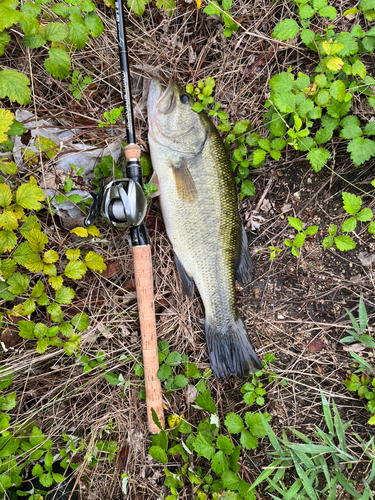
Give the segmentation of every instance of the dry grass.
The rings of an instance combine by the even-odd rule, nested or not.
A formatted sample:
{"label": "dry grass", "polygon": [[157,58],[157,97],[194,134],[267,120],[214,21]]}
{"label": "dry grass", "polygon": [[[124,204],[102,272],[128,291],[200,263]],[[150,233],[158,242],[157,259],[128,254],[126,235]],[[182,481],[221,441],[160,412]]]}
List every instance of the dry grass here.
{"label": "dry grass", "polygon": [[[259,230],[250,232],[255,276],[251,285],[238,291],[238,299],[253,342],[260,357],[268,352],[276,354],[275,372],[289,382],[286,388],[275,382],[267,387],[268,398],[265,408],[273,417],[272,425],[276,433],[291,426],[311,436],[315,425],[324,426],[319,390],[321,386],[328,399],[334,398],[344,421],[353,420],[351,428],[364,437],[369,433],[363,403],[345,389],[344,380],[350,369],[350,357],[339,342],[350,323],[344,309],[356,310],[361,293],[369,313],[369,325],[375,325],[374,270],[361,265],[357,257],[359,250],[374,251],[374,239],[363,230],[358,233],[359,244],[356,250],[345,254],[321,250],[321,235],[308,242],[299,261],[286,251],[271,264],[267,245],[282,246],[283,238],[294,231],[287,228],[286,216],[279,207],[288,204],[288,215],[298,215],[309,225],[316,224],[325,230],[329,223],[343,220],[339,192],[346,187],[344,178],[366,190],[373,177],[373,163],[354,172],[342,143],[332,143],[332,170],[314,174],[302,156],[290,151],[283,163],[270,162],[250,174],[257,189],[257,198],[242,200],[240,210],[245,224],[272,176],[273,182],[260,209],[265,221]],[[126,472],[130,478],[128,499],[158,499],[163,491],[163,467],[148,456],[149,438],[147,433],[144,402],[137,397],[142,383],[134,373],[134,365],[141,357],[135,294],[128,285],[133,273],[130,249],[125,236],[102,226],[107,245],[93,244],[89,247],[119,269],[111,279],[91,274],[76,286],[77,299],[71,312],[85,311],[90,317],[90,327],[83,335],[81,355],[92,357],[100,350],[106,354],[106,370],[122,374],[130,384],[126,389],[109,385],[98,368],[84,374],[78,360],[54,348],[39,356],[28,342],[0,354],[1,359],[17,373],[12,389],[19,395],[14,417],[17,422],[34,422],[53,438],[55,451],[63,445],[62,432],[82,437],[90,449],[100,440],[107,438],[118,441],[119,454],[113,462],[102,461],[96,468],[90,468],[82,452],[73,459],[80,464],[74,475],[82,486],[82,499],[121,499],[121,473]],[[271,76],[292,66],[294,73],[311,70],[315,63],[314,55],[298,44],[281,44],[271,39],[272,28],[282,18],[294,15],[293,2],[274,3],[269,0],[238,1],[231,12],[243,27],[229,39],[223,37],[221,20],[205,15],[191,3],[180,2],[174,16],[170,18],[151,3],[141,19],[131,14],[127,19],[138,140],[144,152],[148,152],[146,104],[148,80],[156,73],[165,81],[172,77],[186,85],[210,76],[216,79],[216,98],[226,110],[232,123],[239,119],[249,118],[255,132],[264,133],[262,121],[263,106],[269,91],[267,81]],[[108,143],[125,136],[123,126],[113,130],[114,136],[94,126],[106,110],[122,104],[117,50],[116,29],[113,12],[101,4],[101,17],[106,27],[104,35],[89,42],[87,50],[73,54],[74,67],[93,79],[82,100],[74,101],[68,88],[70,82],[53,80],[42,68],[46,50],[28,51],[15,38],[6,52],[4,67],[14,67],[32,78],[35,111],[39,119],[53,118],[60,126],[87,131],[76,140],[97,144]],[[187,354],[201,369],[209,366],[202,325],[204,314],[199,297],[188,300],[183,294],[157,204],[151,203],[146,222],[151,232],[155,272],[158,336],[170,343],[172,348]],[[212,393],[216,395],[219,387],[225,411],[246,411],[238,391],[243,381],[232,380],[218,385],[212,381]],[[44,225],[55,248],[76,248],[80,243],[65,240],[68,234],[59,219],[45,216]],[[266,464],[267,442],[266,438],[260,448],[242,457],[251,478],[255,478]],[[190,411],[183,392],[167,401],[170,411],[188,416]],[[43,183],[43,170],[54,168],[52,161],[38,166],[35,173]],[[367,465],[360,460],[352,473],[365,478]],[[350,30],[350,23],[339,17],[338,28]],[[373,352],[368,348],[362,355],[373,365]],[[364,205],[374,208],[374,199],[364,198]],[[317,338],[322,342],[317,353],[312,349]],[[340,2],[342,11],[352,6],[352,2]],[[111,418],[115,429],[105,431]],[[368,113],[358,105],[358,115]]]}

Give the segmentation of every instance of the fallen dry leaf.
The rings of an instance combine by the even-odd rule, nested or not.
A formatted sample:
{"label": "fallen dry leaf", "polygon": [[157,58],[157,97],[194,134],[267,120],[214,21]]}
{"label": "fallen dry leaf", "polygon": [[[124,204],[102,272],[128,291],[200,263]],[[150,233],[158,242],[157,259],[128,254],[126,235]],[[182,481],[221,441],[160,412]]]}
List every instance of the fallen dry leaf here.
{"label": "fallen dry leaf", "polygon": [[120,263],[120,260],[115,260],[115,261],[108,263],[106,261],[107,268],[102,272],[101,276],[108,279],[112,277],[117,274]]}
{"label": "fallen dry leaf", "polygon": [[315,352],[319,352],[325,348],[326,346],[324,342],[318,338],[316,339],[314,339],[308,346],[310,351]]}

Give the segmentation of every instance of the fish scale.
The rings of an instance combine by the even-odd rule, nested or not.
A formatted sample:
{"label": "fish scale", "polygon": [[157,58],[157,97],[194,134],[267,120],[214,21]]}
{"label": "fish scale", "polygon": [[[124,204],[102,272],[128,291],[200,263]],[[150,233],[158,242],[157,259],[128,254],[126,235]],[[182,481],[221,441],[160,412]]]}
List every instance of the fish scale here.
{"label": "fish scale", "polygon": [[191,296],[194,282],[205,306],[205,330],[211,367],[216,378],[227,378],[231,374],[244,376],[259,369],[259,361],[252,347],[237,307],[235,289],[235,276],[243,285],[249,281],[251,264],[246,235],[242,227],[238,212],[238,201],[230,161],[219,134],[207,115],[195,113],[191,108],[193,103],[190,97],[183,103],[181,97],[185,95],[180,87],[172,81],[164,92],[159,81],[155,78],[151,83],[148,102],[149,140],[152,163],[157,179],[160,196],[160,203],[166,230],[176,256],[177,267],[186,293]]}

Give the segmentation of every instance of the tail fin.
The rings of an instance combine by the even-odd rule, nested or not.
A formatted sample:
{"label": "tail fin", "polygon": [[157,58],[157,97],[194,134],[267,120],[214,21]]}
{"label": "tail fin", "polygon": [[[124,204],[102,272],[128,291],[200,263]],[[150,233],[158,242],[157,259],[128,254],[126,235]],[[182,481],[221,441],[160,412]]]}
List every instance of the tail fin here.
{"label": "tail fin", "polygon": [[211,324],[207,318],[205,324],[205,331],[210,363],[213,373],[216,378],[223,379],[229,378],[231,374],[241,377],[245,377],[261,369],[261,364],[251,344],[244,324],[242,319],[239,316],[231,325],[217,327]]}

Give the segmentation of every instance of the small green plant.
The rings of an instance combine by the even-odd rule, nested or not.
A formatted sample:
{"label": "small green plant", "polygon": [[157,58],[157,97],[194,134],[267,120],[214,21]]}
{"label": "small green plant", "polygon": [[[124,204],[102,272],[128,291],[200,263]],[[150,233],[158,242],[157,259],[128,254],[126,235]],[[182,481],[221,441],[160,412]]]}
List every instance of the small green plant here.
{"label": "small green plant", "polygon": [[98,126],[101,127],[107,127],[112,124],[115,124],[118,119],[119,119],[121,114],[123,110],[122,106],[118,108],[113,108],[108,112],[104,112],[103,116],[106,121],[104,122],[100,120],[99,119]]}
{"label": "small green plant", "polygon": [[[373,213],[371,209],[367,208],[361,210],[362,201],[360,197],[350,193],[342,192],[343,202],[343,208],[351,217],[343,222],[341,228],[341,232],[348,233],[356,230],[357,222],[367,222],[371,220],[373,216]],[[355,248],[356,244],[350,236],[346,235],[342,235],[336,236],[337,232],[337,227],[335,224],[331,224],[328,229],[329,235],[322,242],[323,248],[331,248],[334,243],[339,250],[344,251],[350,250]],[[371,222],[367,229],[371,233],[375,233],[375,222]]]}
{"label": "small green plant", "polygon": [[[322,498],[333,500],[337,498],[339,487],[355,498],[362,499],[373,499],[370,486],[375,474],[375,465],[372,466],[372,471],[363,484],[364,492],[359,494],[354,487],[351,480],[344,476],[345,466],[350,468],[357,458],[349,448],[346,432],[352,422],[343,424],[334,401],[332,403],[334,416],[332,416],[331,408],[324,394],[321,392],[323,410],[328,432],[324,432],[321,428],[316,427],[315,442],[299,431],[292,429],[288,429],[302,442],[298,443],[290,441],[283,430],[281,440],[276,436],[266,419],[260,414],[261,421],[267,433],[269,439],[275,451],[272,453],[274,460],[252,485],[251,490],[264,481],[268,483],[266,489],[272,498],[308,498],[315,500]],[[370,458],[371,462],[375,464],[375,456],[374,437],[368,443],[362,444],[359,437],[360,446]],[[287,486],[287,480],[292,468],[299,477],[291,486]]]}
{"label": "small green plant", "polygon": [[87,76],[83,77],[82,76],[78,70],[74,70],[72,74],[71,84],[68,88],[72,93],[73,97],[77,99],[78,100],[82,99],[84,90],[90,85],[92,84],[92,80],[91,78]]}
{"label": "small green plant", "polygon": [[292,217],[288,217],[288,221],[290,226],[298,231],[298,232],[293,241],[289,239],[285,239],[284,243],[287,247],[291,247],[291,251],[293,255],[297,257],[300,255],[300,251],[305,241],[306,236],[315,235],[319,229],[318,226],[310,226],[303,230],[303,224],[301,220],[297,218]]}
{"label": "small green plant", "polygon": [[232,34],[238,30],[239,26],[233,18],[229,12],[229,11],[232,6],[232,0],[222,0],[221,7],[218,2],[214,1],[210,1],[208,5],[204,8],[203,13],[210,15],[220,15],[224,21],[225,27],[222,34],[226,37],[230,37]]}
{"label": "small green plant", "polygon": [[103,156],[95,167],[94,170],[95,178],[92,182],[92,185],[98,188],[101,181],[109,177],[114,177],[115,179],[119,179],[124,177],[123,171],[122,169],[122,165],[117,165],[114,161],[113,156]]}
{"label": "small green plant", "polygon": [[[375,375],[375,370],[364,359],[357,355],[353,357],[359,364],[359,368],[356,372],[361,372],[361,377],[353,373],[348,376],[345,381],[345,385],[349,391],[356,392],[359,397],[368,401],[364,408],[373,415],[368,422],[371,425],[375,425],[375,377],[370,381],[370,375]],[[367,329],[368,318],[365,305],[361,296],[359,304],[358,322],[351,312],[345,309],[350,318],[354,330],[345,330],[349,335],[340,340],[344,343],[360,342],[371,348],[375,349],[375,342],[371,336],[366,333]]]}

